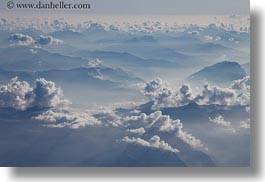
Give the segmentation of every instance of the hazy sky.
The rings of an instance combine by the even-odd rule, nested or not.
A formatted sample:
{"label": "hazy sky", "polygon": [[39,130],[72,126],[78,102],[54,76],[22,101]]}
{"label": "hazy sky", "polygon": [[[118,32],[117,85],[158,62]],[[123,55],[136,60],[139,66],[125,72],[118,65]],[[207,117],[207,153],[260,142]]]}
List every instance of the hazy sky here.
{"label": "hazy sky", "polygon": [[[250,9],[249,0],[88,0],[64,0],[64,2],[87,3],[88,1],[91,5],[91,10],[83,10],[83,11],[92,13],[105,14],[111,13],[112,14],[249,14]],[[6,3],[10,0],[1,1],[1,9],[5,9]],[[35,2],[39,1],[28,0],[18,1],[21,2],[26,3]],[[41,2],[49,2],[52,0],[41,0]],[[53,0],[53,2],[58,2],[63,0]],[[14,0],[12,1],[16,2],[19,0]],[[8,11],[15,11],[15,9],[11,9],[13,10]]]}

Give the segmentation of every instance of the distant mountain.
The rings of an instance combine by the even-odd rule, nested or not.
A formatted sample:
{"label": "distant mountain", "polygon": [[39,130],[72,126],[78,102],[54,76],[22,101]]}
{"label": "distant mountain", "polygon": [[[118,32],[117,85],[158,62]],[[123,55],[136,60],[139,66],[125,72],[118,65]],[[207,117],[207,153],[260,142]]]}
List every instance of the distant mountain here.
{"label": "distant mountain", "polygon": [[[161,110],[164,115],[168,115],[172,118],[175,119],[180,119],[184,122],[200,122],[198,121],[208,122],[208,117],[212,116],[221,115],[231,118],[244,118],[249,117],[249,112],[248,114],[245,110],[246,106],[242,106],[240,105],[236,106],[216,105],[218,104],[206,105],[200,105],[194,102],[192,102],[188,104],[183,106],[177,107],[170,107],[161,109]],[[141,105],[135,108],[136,109],[147,114],[154,112],[152,109],[153,101],[152,101]],[[116,112],[123,113],[127,113],[130,111],[126,109],[119,108]]]}
{"label": "distant mountain", "polygon": [[216,84],[223,83],[229,83],[234,80],[240,79],[247,75],[246,73],[240,65],[236,62],[233,62],[226,61],[218,63],[217,63],[213,65],[209,66],[206,67],[188,77],[188,80],[191,81],[198,81],[216,83]]}
{"label": "distant mountain", "polygon": [[77,38],[82,39],[83,36],[82,33],[69,30],[64,30],[60,31],[57,31],[52,33],[51,35],[56,38],[63,39],[75,39]]}
{"label": "distant mountain", "polygon": [[85,59],[100,59],[104,60],[104,63],[109,66],[116,66],[118,65],[126,68],[129,67],[138,67],[142,68],[147,67],[171,67],[175,65],[176,67],[176,64],[165,60],[156,60],[144,59],[133,55],[129,53],[124,52],[104,51],[99,51],[101,50],[96,51],[80,50],[82,51],[77,51],[70,54],[73,56],[77,56],[81,57]]}
{"label": "distant mountain", "polygon": [[181,51],[186,54],[191,53],[191,54],[195,54],[204,55],[204,54],[209,55],[222,55],[225,53],[223,52],[228,53],[236,51],[232,48],[227,47],[218,43],[208,42],[202,42],[196,41],[198,42],[192,42],[189,44],[183,44],[183,47],[180,43],[177,47],[178,50]]}
{"label": "distant mountain", "polygon": [[117,85],[124,85],[130,83],[137,83],[144,82],[139,78],[138,78],[127,72],[126,72],[119,68],[115,69],[103,67],[99,67],[87,68],[82,67],[68,70],[59,70],[55,69],[44,71],[31,72],[19,71],[12,71],[0,70],[1,82],[6,81],[16,76],[18,76],[20,80],[24,80],[32,82],[37,78],[44,78],[53,81],[57,83],[67,83],[89,85],[93,87],[101,85],[105,87],[109,87]]}
{"label": "distant mountain", "polygon": [[87,60],[81,58],[75,57],[66,56],[56,53],[51,53],[42,49],[37,49],[26,47],[11,47],[7,48],[0,48],[0,68],[8,70],[16,70],[37,71],[53,69],[69,69],[76,68],[78,67],[87,65]]}
{"label": "distant mountain", "polygon": [[128,40],[125,42],[134,43],[153,43],[157,41],[151,36],[142,36],[140,37],[135,37]]}
{"label": "distant mountain", "polygon": [[245,118],[249,116],[249,112],[248,114],[245,109],[246,106],[235,106],[215,105],[198,105],[197,103],[193,102],[189,104],[184,106],[167,108],[162,109],[162,113],[166,115],[170,115],[172,119],[181,119],[184,123],[189,122],[196,122],[201,121],[208,122],[208,117],[213,117],[217,115],[221,115],[230,118],[237,118],[237,119],[241,118]]}

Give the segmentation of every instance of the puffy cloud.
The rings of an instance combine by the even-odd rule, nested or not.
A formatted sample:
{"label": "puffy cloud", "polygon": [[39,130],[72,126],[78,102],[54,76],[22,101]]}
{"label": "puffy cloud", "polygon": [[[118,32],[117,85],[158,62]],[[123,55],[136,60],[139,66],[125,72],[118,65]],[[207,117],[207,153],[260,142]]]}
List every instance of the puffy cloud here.
{"label": "puffy cloud", "polygon": [[128,129],[127,131],[131,133],[142,135],[146,132],[144,128],[142,126],[141,128],[133,129]]}
{"label": "puffy cloud", "polygon": [[220,115],[219,115],[214,118],[209,117],[209,122],[211,122],[215,124],[224,127],[222,128],[230,132],[234,133],[237,131],[231,126],[231,122],[229,121],[225,121],[224,117]]}
{"label": "puffy cloud", "polygon": [[96,68],[95,68],[93,72],[88,72],[88,76],[89,75],[95,78],[100,79],[104,79],[104,77],[100,70]]}
{"label": "puffy cloud", "polygon": [[196,95],[195,101],[200,102],[204,104],[214,104],[227,105],[231,105],[236,100],[236,96],[237,96],[235,91],[231,89],[227,88],[222,88],[215,86],[213,86],[213,87],[207,84],[206,84],[203,89],[202,93],[197,96]]}
{"label": "puffy cloud", "polygon": [[237,95],[237,98],[235,102],[235,104],[242,105],[249,105],[250,103],[250,92],[248,91],[240,93]]}
{"label": "puffy cloud", "polygon": [[55,44],[62,44],[63,42],[64,41],[54,38],[51,36],[40,35],[38,42],[37,40],[38,44],[42,45]]}
{"label": "puffy cloud", "polygon": [[209,117],[209,121],[218,125],[224,126],[227,127],[231,126],[231,122],[229,121],[225,121],[223,116],[219,115],[218,116],[212,119],[213,118]]}
{"label": "puffy cloud", "polygon": [[124,119],[132,125],[141,126],[147,129],[151,128],[152,130],[155,129],[158,131],[175,131],[181,128],[182,128],[182,123],[180,123],[180,120],[173,120],[167,115],[163,115],[161,111],[157,111],[153,113],[152,113],[149,115],[142,113],[141,114],[136,116],[131,116]]}
{"label": "puffy cloud", "polygon": [[249,90],[250,88],[249,81],[250,83],[250,76],[248,75],[243,78],[238,80],[234,80],[232,83],[232,84],[231,88],[237,90]]}
{"label": "puffy cloud", "polygon": [[35,97],[33,105],[39,107],[39,108],[43,108],[59,106],[67,105],[68,103],[69,102],[65,99],[64,98],[63,91],[59,88],[57,88],[54,82],[45,80],[44,78],[39,78],[41,79],[36,79],[35,83],[35,87],[33,91]]}
{"label": "puffy cloud", "polygon": [[24,81],[20,82],[16,76],[15,78],[11,79],[10,82],[6,85],[4,85],[0,86],[0,107],[3,108],[13,108],[17,110],[24,110],[30,107],[34,101],[33,87],[30,87],[29,83]]}
{"label": "puffy cloud", "polygon": [[237,97],[237,103],[243,105],[249,105],[250,103],[250,77],[248,74],[247,76],[243,78],[238,80],[234,80],[232,83],[231,88],[235,90],[236,91],[238,96]]}
{"label": "puffy cloud", "polygon": [[192,90],[189,84],[183,84],[180,89],[179,92],[181,93],[182,97],[181,96],[181,101],[180,101],[182,105],[187,104],[193,101],[194,97],[192,93]]}
{"label": "puffy cloud", "polygon": [[177,107],[185,105],[190,103],[195,102],[199,104],[204,104],[211,105],[209,104],[232,105],[248,105],[250,102],[250,87],[247,85],[250,77],[245,77],[244,79],[238,80],[233,81],[233,83],[230,88],[222,88],[217,86],[213,86],[205,84],[203,88],[199,93],[195,94],[192,93],[192,90],[189,84],[183,84],[178,91],[167,88],[162,86],[162,80],[160,79],[154,80],[146,84],[144,91],[145,95],[149,97],[153,101],[152,110],[160,110],[161,108],[172,107]]}
{"label": "puffy cloud", "polygon": [[179,119],[173,120],[167,115],[163,115],[161,111],[157,111],[149,115],[142,113],[136,116],[130,116],[126,118],[125,117],[125,122],[129,122],[128,126],[129,128],[134,127],[134,128],[138,127],[142,127],[144,128],[146,133],[157,134],[165,133],[178,137],[194,148],[203,148],[203,145],[200,140],[195,138],[195,137],[188,133],[184,131],[183,130],[183,125]]}
{"label": "puffy cloud", "polygon": [[161,79],[159,78],[157,78],[153,80],[148,83],[146,83],[146,85],[144,89],[144,91],[145,95],[150,96],[155,96],[157,93],[162,87],[162,83],[163,83]]}
{"label": "puffy cloud", "polygon": [[34,43],[34,39],[31,37],[30,36],[19,33],[15,33],[15,34],[10,35],[8,39],[9,39],[9,40],[12,44],[10,45],[14,46],[12,45],[23,46],[27,46],[33,43]]}
{"label": "puffy cloud", "polygon": [[55,128],[61,128],[65,127],[74,129],[86,127],[84,126],[99,125],[102,123],[94,117],[87,113],[83,112],[82,113],[78,112],[71,112],[64,110],[53,110],[49,109],[51,110],[46,111],[39,115],[33,118],[37,120],[46,122],[45,126]]}
{"label": "puffy cloud", "polygon": [[179,96],[175,94],[174,93],[173,91],[167,88],[163,88],[157,93],[156,94],[153,99],[154,102],[152,108],[154,110],[159,110],[160,108],[171,107],[177,106],[179,104],[180,100]]}
{"label": "puffy cloud", "polygon": [[100,112],[95,114],[94,117],[101,121],[103,123],[107,126],[109,125],[117,127],[122,125],[121,119],[120,116],[116,115],[114,112],[108,111],[103,111],[105,112]]}
{"label": "puffy cloud", "polygon": [[179,152],[179,150],[171,147],[169,144],[162,140],[160,138],[158,135],[154,135],[149,141],[144,140],[140,138],[133,138],[135,137],[130,138],[127,136],[122,139],[123,142],[131,143],[147,147],[155,148],[171,152],[175,153]]}
{"label": "puffy cloud", "polygon": [[18,81],[18,77],[14,77],[7,85],[4,85],[0,86],[0,107],[5,108],[13,108],[17,110],[21,110],[22,111],[32,107],[36,107],[41,109],[44,108],[59,106],[66,105],[70,103],[65,98],[64,100],[63,91],[59,88],[57,88],[54,82],[48,81],[42,78],[36,80],[35,82],[35,86],[31,87],[28,82],[24,81]]}
{"label": "puffy cloud", "polygon": [[[144,88],[144,94],[150,98],[152,99],[153,103],[152,109],[154,110],[158,110],[161,108],[168,107],[172,107],[177,105],[180,99],[178,95],[172,90],[163,86],[163,82],[160,78],[156,78],[156,79],[151,81],[147,83],[146,84]],[[183,90],[184,92],[184,89]]]}
{"label": "puffy cloud", "polygon": [[100,66],[103,62],[102,60],[96,59],[94,60],[88,61],[88,66],[91,67],[96,67]]}
{"label": "puffy cloud", "polygon": [[[194,148],[203,148],[203,145],[200,140],[193,136],[193,135],[181,130],[180,130],[178,134],[179,139],[180,138]],[[208,150],[206,147],[205,150]]]}

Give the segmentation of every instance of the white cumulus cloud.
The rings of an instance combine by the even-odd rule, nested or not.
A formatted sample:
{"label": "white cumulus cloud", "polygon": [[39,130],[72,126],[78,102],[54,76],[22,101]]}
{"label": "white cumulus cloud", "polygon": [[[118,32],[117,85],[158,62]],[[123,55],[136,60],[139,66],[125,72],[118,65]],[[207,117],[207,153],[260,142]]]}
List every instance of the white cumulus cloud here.
{"label": "white cumulus cloud", "polygon": [[155,148],[163,150],[168,151],[175,153],[179,152],[179,150],[170,146],[169,144],[162,140],[160,138],[158,135],[154,135],[149,141],[144,140],[140,138],[133,138],[135,137],[130,138],[127,136],[122,139],[122,141],[129,143],[131,143],[147,147]]}
{"label": "white cumulus cloud", "polygon": [[216,116],[218,117],[213,118],[209,117],[209,121],[218,125],[224,126],[227,127],[231,126],[231,122],[229,121],[225,121],[224,117],[220,115]]}
{"label": "white cumulus cloud", "polygon": [[80,112],[72,112],[64,110],[55,110],[49,109],[51,110],[46,111],[39,115],[33,118],[37,120],[46,122],[45,126],[55,128],[62,128],[66,127],[74,129],[86,127],[85,126],[99,125],[102,123],[94,117],[89,114],[90,113]]}
{"label": "white cumulus cloud", "polygon": [[45,108],[66,105],[70,103],[64,98],[63,91],[59,88],[56,87],[55,83],[51,81],[46,81],[44,78],[36,79],[34,87],[31,87],[29,83],[25,81],[19,81],[17,77],[11,79],[9,83],[5,85],[0,86],[0,107],[5,108],[11,108],[22,111],[32,107],[36,107],[41,109]]}
{"label": "white cumulus cloud", "polygon": [[27,46],[35,42],[33,38],[31,36],[22,34],[20,33],[16,33],[11,35],[10,34],[9,38],[8,38],[11,43],[11,46],[15,46],[13,45],[20,46]]}
{"label": "white cumulus cloud", "polygon": [[95,60],[88,61],[88,66],[91,67],[96,67],[100,66],[103,62],[104,61],[97,59],[93,59]]}
{"label": "white cumulus cloud", "polygon": [[142,135],[146,132],[144,128],[142,127],[135,129],[128,129],[127,131],[132,133]]}
{"label": "white cumulus cloud", "polygon": [[53,37],[48,35],[49,36],[44,35],[40,35],[39,39],[38,39],[37,43],[41,45],[56,44],[62,44],[63,42],[62,40],[54,38]]}

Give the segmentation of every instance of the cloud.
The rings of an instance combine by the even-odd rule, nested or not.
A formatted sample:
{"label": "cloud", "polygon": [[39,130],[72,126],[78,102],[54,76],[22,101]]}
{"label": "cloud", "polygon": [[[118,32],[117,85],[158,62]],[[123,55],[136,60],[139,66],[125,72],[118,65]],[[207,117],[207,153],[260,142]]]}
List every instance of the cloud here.
{"label": "cloud", "polygon": [[[193,136],[193,135],[181,130],[180,130],[178,134],[179,139],[180,138],[194,148],[202,148],[204,147],[200,140]],[[204,149],[208,150],[207,148]]]}
{"label": "cloud", "polygon": [[88,72],[88,75],[94,77],[92,78],[100,79],[104,79],[104,77],[100,70],[101,69],[96,68],[92,71],[94,72]]}
{"label": "cloud", "polygon": [[226,121],[223,116],[219,115],[214,118],[209,117],[209,122],[211,122],[215,124],[224,127],[222,128],[230,132],[234,133],[237,131],[231,126],[231,122],[230,121]]}
{"label": "cloud", "polygon": [[5,85],[0,86],[0,108],[13,108],[21,111],[26,110],[29,108],[36,107],[40,109],[51,107],[67,105],[70,103],[65,98],[64,100],[63,91],[59,88],[57,88],[54,82],[48,81],[42,78],[36,79],[34,87],[31,87],[28,82],[24,81],[20,82],[16,76],[15,78],[11,79],[9,83]]}
{"label": "cloud", "polygon": [[126,136],[121,140],[124,142],[131,143],[139,145],[146,147],[148,147],[160,149],[166,151],[172,152],[174,153],[178,153],[179,151],[178,149],[172,148],[169,144],[162,140],[160,138],[158,135],[154,135],[149,141],[146,141],[140,138],[133,138],[135,137],[130,138],[127,136]]}
{"label": "cloud", "polygon": [[226,127],[230,127],[231,126],[231,122],[229,121],[225,121],[223,116],[219,115],[218,116],[212,119],[213,118],[209,117],[209,121],[218,125],[225,126]]}
{"label": "cloud", "polygon": [[145,86],[144,91],[145,95],[150,96],[155,96],[157,93],[162,87],[162,79],[158,78],[155,79],[145,84],[147,85]]}
{"label": "cloud", "polygon": [[171,117],[167,115],[163,115],[161,111],[157,111],[148,115],[144,113],[134,116],[130,116],[126,118],[123,119],[125,119],[124,123],[128,123],[127,127],[130,128],[134,127],[134,128],[138,127],[140,128],[141,127],[145,129],[145,133],[147,133],[157,135],[164,133],[174,136],[178,137],[191,146],[191,147],[196,148],[203,148],[203,145],[200,140],[195,138],[195,137],[188,133],[184,131],[183,130],[183,125],[179,119],[174,120],[170,118]]}
{"label": "cloud", "polygon": [[[246,129],[250,128],[250,118],[246,119],[245,121],[241,121],[240,124],[240,128],[246,128]],[[250,111],[250,107],[246,107],[245,110],[247,113],[250,113],[251,109]]]}
{"label": "cloud", "polygon": [[187,104],[193,101],[194,99],[194,97],[192,93],[192,90],[189,84],[183,84],[180,89],[179,92],[180,92],[182,97],[180,99],[181,101],[179,102],[183,105]]}
{"label": "cloud", "polygon": [[62,44],[63,42],[62,40],[54,38],[53,37],[48,35],[49,36],[41,35],[40,36],[37,42],[37,43],[41,45],[56,44]]}
{"label": "cloud", "polygon": [[248,75],[243,78],[238,80],[234,80],[232,83],[231,88],[235,90],[244,90],[242,91],[246,90],[249,90],[250,88],[249,81],[250,83],[250,76]]}
{"label": "cloud", "polygon": [[189,33],[187,34],[195,35],[199,35],[201,33],[198,31],[191,31],[186,33]]}
{"label": "cloud", "polygon": [[189,103],[194,102],[201,104],[209,105],[213,104],[226,105],[249,105],[250,101],[250,87],[247,85],[249,81],[249,77],[245,77],[244,79],[238,80],[233,81],[231,87],[227,88],[223,88],[216,86],[212,86],[208,84],[205,84],[202,90],[195,94],[193,94],[192,90],[189,84],[182,84],[179,90],[172,90],[169,88],[163,87],[162,83],[163,83],[161,79],[157,79],[145,84],[144,90],[144,94],[148,97],[153,101],[152,110],[161,110],[161,108],[173,107],[177,107],[189,104]]}
{"label": "cloud", "polygon": [[250,113],[250,107],[246,107],[245,110],[247,113]]}
{"label": "cloud", "polygon": [[131,133],[142,135],[146,132],[144,128],[142,126],[141,128],[133,129],[128,129],[127,131]]}
{"label": "cloud", "polygon": [[33,117],[33,119],[46,122],[44,126],[54,128],[63,128],[65,127],[74,129],[81,128],[85,127],[86,126],[100,125],[102,123],[94,117],[87,113],[83,112],[72,112],[64,110],[54,110],[50,109],[50,110],[44,112],[37,116]]}
{"label": "cloud", "polygon": [[101,112],[94,114],[94,117],[101,121],[101,122],[107,126],[111,125],[112,126],[117,127],[122,125],[121,119],[122,118],[114,113],[115,112],[109,111],[108,112],[106,111],[102,112]]}
{"label": "cloud", "polygon": [[231,85],[231,88],[235,90],[237,93],[237,99],[236,103],[242,105],[249,105],[250,103],[250,76],[248,75],[243,78],[238,80],[234,80]]}
{"label": "cloud", "polygon": [[175,107],[179,105],[180,99],[178,95],[176,94],[171,90],[167,88],[164,88],[155,94],[152,100],[154,101],[152,108],[154,110],[159,110],[161,108],[171,107]]}
{"label": "cloud", "polygon": [[33,91],[34,93],[35,98],[33,104],[33,105],[38,107],[39,108],[43,108],[59,106],[68,105],[69,103],[64,97],[62,89],[61,89],[57,87],[56,86],[54,82],[45,80],[44,78],[40,78],[35,80],[35,87]]}
{"label": "cloud", "polygon": [[17,110],[25,110],[30,107],[31,107],[34,100],[33,88],[31,87],[30,87],[29,83],[24,81],[20,82],[16,76],[15,78],[11,79],[9,83],[6,85],[4,85],[0,86],[0,107],[3,108],[13,108]]}
{"label": "cloud", "polygon": [[240,128],[242,128],[249,129],[250,127],[250,118],[249,118],[245,121],[241,121],[240,124]]}
{"label": "cloud", "polygon": [[197,96],[196,95],[195,101],[198,102],[205,104],[216,104],[225,105],[229,105],[233,104],[236,99],[237,96],[235,91],[231,89],[227,88],[221,88],[217,86],[211,86],[207,84],[204,86],[204,90],[203,88],[202,93]]}
{"label": "cloud", "polygon": [[8,39],[12,44],[10,45],[12,46],[16,45],[17,46],[27,46],[33,43],[34,43],[34,39],[31,37],[30,36],[19,33],[15,33],[15,34],[10,35]]}
{"label": "cloud", "polygon": [[220,41],[221,39],[221,37],[220,36],[216,36],[215,39],[216,41]]}
{"label": "cloud", "polygon": [[152,113],[149,115],[142,113],[140,115],[134,116],[130,116],[124,119],[128,122],[129,122],[130,126],[139,126],[146,128],[144,129],[149,129],[151,128],[152,130],[155,129],[158,131],[173,131],[177,130],[182,127],[182,123],[180,123],[180,120],[173,120],[167,115],[163,115],[161,111],[157,111],[153,113]]}
{"label": "cloud", "polygon": [[100,66],[103,62],[102,60],[96,59],[94,60],[88,61],[88,66],[91,67],[96,67]]}

